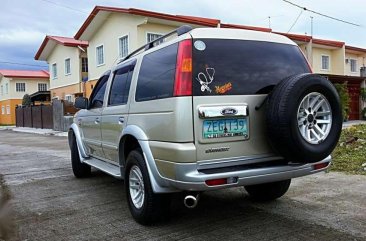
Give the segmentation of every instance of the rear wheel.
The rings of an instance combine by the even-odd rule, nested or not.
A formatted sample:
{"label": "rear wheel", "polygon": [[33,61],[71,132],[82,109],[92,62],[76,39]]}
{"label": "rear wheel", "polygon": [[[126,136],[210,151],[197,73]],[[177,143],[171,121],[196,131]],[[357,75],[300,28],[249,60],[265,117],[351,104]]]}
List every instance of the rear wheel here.
{"label": "rear wheel", "polygon": [[78,149],[76,140],[74,135],[72,134],[70,145],[71,153],[71,159],[72,169],[75,177],[80,178],[86,177],[90,176],[91,172],[91,168],[90,166],[86,164],[81,162]]}
{"label": "rear wheel", "polygon": [[257,201],[271,201],[276,199],[282,196],[288,191],[291,181],[291,179],[287,180],[275,182],[246,186],[244,187],[245,189],[251,197],[253,199]]}
{"label": "rear wheel", "polygon": [[153,192],[146,164],[141,149],[131,151],[131,152],[128,156],[126,166],[125,185],[128,203],[130,211],[134,219],[139,223],[145,225],[151,224],[155,221],[158,221],[167,216],[170,204],[170,194],[157,194]]}

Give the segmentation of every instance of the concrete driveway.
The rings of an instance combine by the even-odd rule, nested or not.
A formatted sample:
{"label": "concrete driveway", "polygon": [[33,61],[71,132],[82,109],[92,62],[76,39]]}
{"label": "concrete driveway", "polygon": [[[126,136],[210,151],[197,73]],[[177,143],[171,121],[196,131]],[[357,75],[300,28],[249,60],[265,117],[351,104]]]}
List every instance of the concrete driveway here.
{"label": "concrete driveway", "polygon": [[145,227],[135,223],[128,211],[123,183],[98,171],[93,171],[93,177],[85,179],[75,179],[70,168],[70,156],[66,138],[19,133],[0,129],[0,174],[5,178],[5,184],[10,190],[13,196],[12,203],[16,227],[13,240],[214,240],[366,240],[366,176],[351,176],[338,173],[323,173],[294,180],[287,195],[275,202],[263,204],[253,203],[242,188],[208,192],[203,194],[197,208],[190,211],[183,207],[181,195],[175,195],[171,210],[171,219],[153,226]]}

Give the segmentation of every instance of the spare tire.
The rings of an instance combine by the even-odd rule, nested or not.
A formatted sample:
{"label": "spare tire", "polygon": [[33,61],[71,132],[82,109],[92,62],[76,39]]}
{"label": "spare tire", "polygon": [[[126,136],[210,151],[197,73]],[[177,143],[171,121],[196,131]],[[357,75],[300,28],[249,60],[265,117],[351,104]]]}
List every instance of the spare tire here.
{"label": "spare tire", "polygon": [[343,118],[340,103],[339,96],[334,86],[328,80],[321,76],[313,74],[300,74],[282,80],[273,90],[268,97],[266,105],[266,120],[268,137],[273,148],[288,161],[306,163],[312,163],[322,160],[331,154],[339,139],[342,127]]}

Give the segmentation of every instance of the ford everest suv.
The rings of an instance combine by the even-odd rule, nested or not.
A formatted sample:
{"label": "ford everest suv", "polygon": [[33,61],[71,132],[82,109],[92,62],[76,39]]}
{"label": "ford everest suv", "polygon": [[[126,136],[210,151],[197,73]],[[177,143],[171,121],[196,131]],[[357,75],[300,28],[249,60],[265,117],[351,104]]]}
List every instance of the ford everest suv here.
{"label": "ford everest suv", "polygon": [[313,174],[327,169],[331,161],[330,155],[340,136],[342,121],[339,97],[334,87],[327,79],[311,73],[311,69],[298,46],[286,37],[277,34],[233,29],[205,28],[191,29],[188,25],[182,27],[136,50],[100,78],[89,99],[77,98],[75,106],[81,109],[75,116],[69,131],[69,140],[73,171],[76,177],[90,176],[92,166],[124,181],[129,208],[134,219],[139,223],[146,224],[153,222],[168,210],[171,193],[185,192],[184,204],[188,207],[195,207],[201,191],[243,186],[252,198],[261,201],[273,200],[282,196],[288,189],[292,178]]}

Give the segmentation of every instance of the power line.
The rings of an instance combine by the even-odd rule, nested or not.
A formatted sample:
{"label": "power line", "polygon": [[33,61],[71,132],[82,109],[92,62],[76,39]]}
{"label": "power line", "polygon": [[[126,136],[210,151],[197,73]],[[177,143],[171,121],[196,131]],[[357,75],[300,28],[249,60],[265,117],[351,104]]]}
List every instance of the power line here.
{"label": "power line", "polygon": [[0,64],[4,64],[19,65],[26,66],[41,67],[47,67],[48,69],[48,66],[42,65],[28,64],[22,63],[12,62],[4,61],[0,61]]}
{"label": "power line", "polygon": [[347,21],[337,18],[324,14],[320,13],[302,6],[298,5],[287,0],[282,0],[285,2],[302,9],[304,11],[312,12],[313,13],[330,19],[344,23],[355,26],[359,27],[363,27],[361,25]]}
{"label": "power line", "polygon": [[50,4],[51,4],[61,7],[77,12],[85,14],[90,14],[87,12],[85,12],[81,10],[71,7],[67,5],[62,4],[48,0],[42,0],[40,1],[46,2]]}
{"label": "power line", "polygon": [[304,11],[302,9],[299,14],[292,25],[291,26],[287,33],[289,33],[295,25],[300,17]]}

